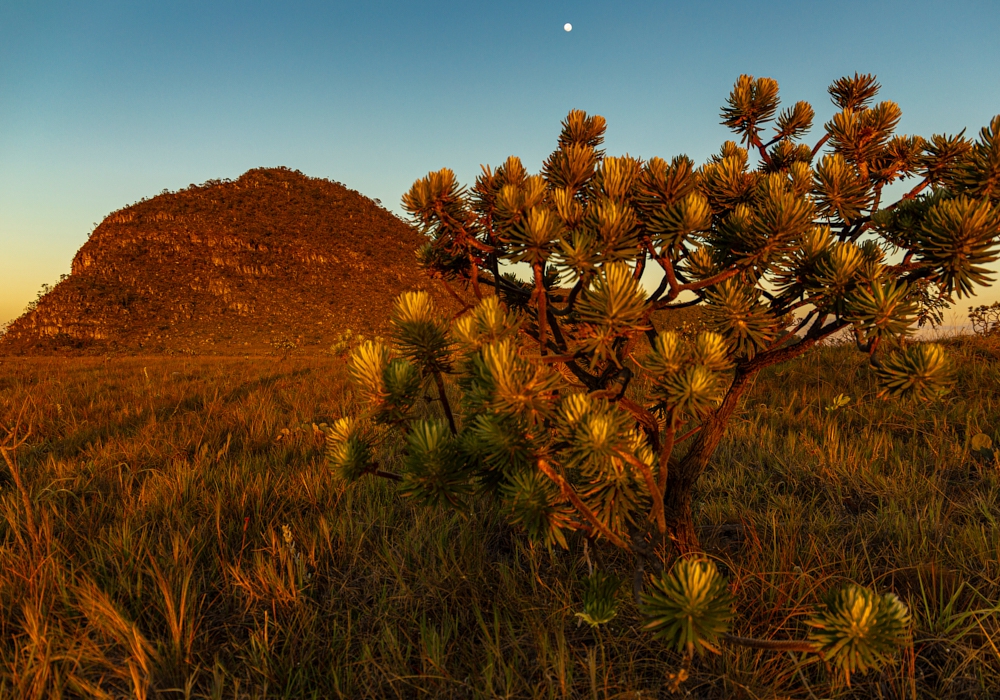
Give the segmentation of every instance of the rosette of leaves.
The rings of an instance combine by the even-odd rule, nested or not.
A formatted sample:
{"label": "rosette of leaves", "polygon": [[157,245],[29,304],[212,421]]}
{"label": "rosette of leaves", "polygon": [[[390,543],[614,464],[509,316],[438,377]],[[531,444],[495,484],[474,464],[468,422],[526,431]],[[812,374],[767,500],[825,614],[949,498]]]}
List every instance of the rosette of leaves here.
{"label": "rosette of leaves", "polygon": [[938,277],[945,293],[950,294],[955,290],[960,297],[974,295],[974,285],[983,285],[990,281],[989,270],[986,265],[997,260],[997,235],[1000,228],[1000,216],[988,199],[973,199],[962,195],[956,198],[940,201],[931,206],[927,212],[921,229],[917,236],[920,258],[939,270]]}
{"label": "rosette of leaves", "polygon": [[463,352],[472,353],[478,350],[486,344],[512,337],[521,325],[521,320],[517,313],[504,309],[499,299],[495,296],[489,296],[476,305],[471,311],[460,316],[452,325],[451,334]]}
{"label": "rosette of leaves", "polygon": [[336,420],[326,431],[326,459],[333,472],[338,478],[348,482],[355,481],[374,467],[372,447],[363,423],[352,418],[346,417]]}
{"label": "rosette of leaves", "polygon": [[818,652],[827,662],[843,671],[849,684],[851,674],[877,668],[891,661],[893,652],[909,641],[910,616],[907,607],[891,592],[880,597],[867,589],[854,584],[828,594],[822,609],[806,623],[812,628],[809,637],[815,643]]}
{"label": "rosette of leaves", "polygon": [[452,169],[444,168],[421,179],[403,196],[402,207],[421,222],[423,231],[431,236],[433,243],[430,248],[421,249],[419,257],[425,268],[435,270],[447,277],[468,272],[471,266],[470,255],[482,249],[483,245],[477,238],[482,234],[478,222],[470,214],[465,202],[466,190],[457,183]]}
{"label": "rosette of leaves", "polygon": [[778,322],[766,304],[761,301],[760,292],[756,287],[745,284],[734,278],[715,286],[708,292],[705,307],[706,325],[715,328],[729,343],[735,351],[735,355],[752,359],[761,350],[766,348],[778,329]]}
{"label": "rosette of leaves", "polygon": [[654,476],[655,458],[643,435],[630,426],[628,417],[604,399],[596,399],[582,393],[568,395],[561,403],[553,427],[555,441],[553,457],[566,471],[579,490],[581,502],[607,532],[624,537],[630,524],[636,524],[649,511],[651,494],[650,483]]}
{"label": "rosette of leaves", "polygon": [[848,298],[846,305],[850,319],[865,338],[869,340],[905,336],[909,333],[918,311],[917,304],[910,299],[908,284],[896,280],[886,279],[876,281],[869,287],[859,285]]}
{"label": "rosette of leaves", "polygon": [[565,533],[576,529],[578,525],[571,508],[552,481],[537,471],[526,469],[514,473],[501,485],[500,490],[510,516],[511,522],[522,527],[531,540],[542,544],[549,548],[556,544],[566,550],[568,546]]}
{"label": "rosette of leaves", "polygon": [[658,401],[662,407],[678,416],[682,415],[701,416],[717,405],[724,393],[726,387],[725,372],[732,367],[728,345],[720,334],[712,332],[701,332],[696,337],[692,348],[674,331],[660,331],[652,342],[652,349],[644,358],[641,365],[649,374],[654,382],[649,395]]}
{"label": "rosette of leaves", "polygon": [[440,506],[445,505],[460,509],[465,509],[465,498],[473,491],[468,466],[447,423],[440,420],[420,420],[413,423],[408,434],[403,463],[404,467],[401,489],[402,495],[412,498],[422,505]]}
{"label": "rosette of leaves", "polygon": [[894,353],[882,359],[875,371],[880,382],[879,394],[883,396],[902,397],[909,397],[919,400],[926,400],[938,398],[948,391],[952,378],[951,368],[944,350],[940,345],[932,343],[921,343],[909,346],[902,351]]}
{"label": "rosette of leaves", "polygon": [[727,582],[711,560],[693,558],[678,559],[670,570],[651,580],[651,590],[641,595],[639,608],[646,621],[644,628],[665,641],[673,648],[690,656],[696,651],[700,656],[707,651],[719,654],[718,641],[728,632],[733,616],[733,598],[728,589]]}
{"label": "rosette of leaves", "polygon": [[592,334],[580,340],[580,349],[593,357],[593,362],[609,360],[616,363],[620,362],[615,346],[615,341],[627,334],[646,328],[644,319],[647,309],[646,294],[628,266],[621,262],[607,263],[595,277],[577,306],[577,313],[580,320],[591,325]]}
{"label": "rosette of leaves", "polygon": [[582,599],[584,611],[575,613],[575,616],[593,628],[609,623],[617,614],[619,602],[617,597],[617,593],[621,586],[621,580],[613,575],[599,571],[595,571],[585,578]]}
{"label": "rosette of leaves", "polygon": [[358,389],[362,399],[372,409],[376,420],[385,423],[398,422],[405,418],[418,397],[422,386],[420,371],[412,362],[402,358],[394,358],[391,348],[378,341],[365,341],[351,352],[348,361],[348,375]]}
{"label": "rosette of leaves", "polygon": [[431,373],[447,371],[451,368],[451,342],[448,325],[436,310],[429,294],[422,291],[404,293],[397,298],[391,315],[392,329],[392,337],[399,351],[425,373]]}

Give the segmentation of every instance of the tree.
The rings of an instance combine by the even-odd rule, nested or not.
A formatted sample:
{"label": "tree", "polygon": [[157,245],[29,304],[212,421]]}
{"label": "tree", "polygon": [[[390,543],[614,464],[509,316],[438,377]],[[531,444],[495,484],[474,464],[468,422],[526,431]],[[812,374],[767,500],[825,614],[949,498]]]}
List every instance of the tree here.
{"label": "tree", "polygon": [[[466,282],[478,301],[450,324],[421,292],[401,295],[392,317],[394,346],[366,342],[350,356],[350,374],[372,406],[370,419],[343,418],[329,433],[329,461],[344,479],[374,472],[400,480],[403,493],[423,503],[463,507],[472,493],[494,493],[534,541],[565,546],[568,531],[610,541],[662,576],[642,599],[651,620],[668,620],[699,591],[706,595],[706,628],[662,623],[680,649],[710,648],[727,621],[724,591],[707,563],[694,559],[666,574],[653,550],[668,539],[683,556],[700,551],[692,516],[692,489],[708,465],[744,392],[761,369],[801,356],[845,328],[868,359],[886,397],[936,398],[947,390],[951,371],[942,347],[927,343],[897,344],[916,324],[939,317],[941,308],[990,280],[985,265],[995,260],[1000,221],[1000,115],[973,142],[962,136],[895,136],[901,113],[895,102],[872,103],[880,87],[873,76],[857,74],[834,82],[829,91],[838,110],[812,147],[800,140],[811,129],[815,111],[804,101],[780,111],[777,82],[741,75],[722,110],[722,122],[739,136],[699,168],[685,155],[668,160],[606,156],[602,150],[605,119],[572,110],[563,123],[557,147],[534,176],[513,156],[497,169],[485,167],[471,189],[462,188],[448,168],[419,179],[402,203],[431,241],[421,250],[421,265],[448,288]],[[407,435],[402,474],[386,474],[374,459],[374,433],[389,426]],[[829,610],[890,610],[877,626],[906,618],[895,603],[851,588]],[[655,327],[678,309],[698,307],[702,331],[687,335]],[[426,381],[434,383],[444,419],[414,419],[411,410]],[[886,186],[909,178],[916,182],[898,202],[883,203]],[[444,377],[454,374],[460,399],[456,416]],[[659,284],[648,294],[639,279],[659,267]],[[531,272],[525,283],[508,270],[514,262]],[[859,666],[862,670],[881,654],[867,647]]]}

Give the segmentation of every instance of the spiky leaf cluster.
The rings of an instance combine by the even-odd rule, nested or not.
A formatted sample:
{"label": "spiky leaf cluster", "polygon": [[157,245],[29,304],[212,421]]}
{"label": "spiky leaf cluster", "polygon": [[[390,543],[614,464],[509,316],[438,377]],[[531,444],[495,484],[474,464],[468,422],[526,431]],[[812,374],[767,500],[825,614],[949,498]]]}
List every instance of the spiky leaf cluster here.
{"label": "spiky leaf cluster", "polygon": [[693,343],[685,341],[678,333],[671,331],[660,331],[652,342],[652,348],[642,361],[642,365],[652,380],[650,396],[675,416],[687,415],[702,416],[716,406],[723,396],[728,385],[728,371],[732,366],[729,346],[722,335],[709,331],[698,333]]}
{"label": "spiky leaf cluster", "polygon": [[448,424],[440,420],[423,420],[414,422],[408,434],[404,460],[405,469],[400,493],[424,505],[464,507],[464,497],[471,493],[466,463],[454,437],[449,431]]}
{"label": "spiky leaf cluster", "polygon": [[348,374],[359,391],[362,398],[374,412],[378,420],[385,422],[395,422],[405,418],[418,396],[422,386],[420,371],[412,362],[402,358],[394,358],[392,349],[380,342],[365,341],[351,352],[348,362]]}
{"label": "spiky leaf cluster", "polygon": [[432,299],[428,292],[405,292],[397,299],[392,312],[393,338],[400,352],[426,373],[440,372],[450,370],[452,345],[448,327],[435,307]]}
{"label": "spiky leaf cluster", "polygon": [[907,607],[891,592],[880,597],[867,589],[854,584],[828,594],[823,608],[806,623],[811,627],[810,638],[817,645],[819,652],[827,662],[842,670],[849,681],[851,674],[877,668],[891,660],[891,655],[909,639],[910,616]]}
{"label": "spiky leaf cluster", "polygon": [[705,307],[706,325],[717,330],[728,342],[734,350],[734,355],[752,359],[757,352],[766,348],[778,330],[778,320],[760,297],[760,290],[737,279],[730,279],[716,286],[708,292]]}
{"label": "spiky leaf cluster", "polygon": [[870,287],[858,286],[847,301],[848,313],[855,326],[867,340],[906,336],[909,332],[918,310],[918,305],[910,296],[907,284],[893,279],[876,280]]}
{"label": "spiky leaf cluster", "polygon": [[565,532],[576,529],[572,511],[550,479],[535,471],[524,469],[511,475],[501,486],[501,493],[507,505],[511,522],[523,528],[532,541],[539,542],[550,548],[554,545],[559,545],[564,549],[568,547]]}
{"label": "spiky leaf cluster", "polygon": [[696,652],[700,655],[707,651],[718,653],[718,642],[721,636],[728,632],[733,616],[733,598],[727,587],[727,582],[712,561],[686,558],[677,561],[670,571],[652,579],[650,591],[641,596],[640,611],[646,620],[644,627],[678,651],[690,655]]}
{"label": "spiky leaf cluster", "polygon": [[881,364],[876,370],[880,385],[880,395],[895,397],[907,397],[919,400],[928,400],[937,398],[946,393],[952,380],[951,368],[944,350],[940,345],[932,343],[913,344],[899,352],[894,353],[882,359]]}
{"label": "spiky leaf cluster", "polygon": [[997,236],[1000,229],[1000,215],[987,199],[971,199],[963,194],[955,198],[939,201],[929,208],[917,237],[920,258],[939,271],[937,277],[947,294],[956,291],[960,297],[974,295],[974,285],[985,285],[992,280],[986,265],[998,259]]}
{"label": "spiky leaf cluster", "polygon": [[337,420],[326,431],[326,459],[331,469],[338,478],[348,482],[355,481],[374,466],[371,444],[364,425],[355,419],[346,417]]}
{"label": "spiky leaf cluster", "polygon": [[617,615],[618,605],[617,593],[621,585],[621,581],[612,574],[608,574],[600,571],[595,571],[584,580],[584,589],[582,597],[584,610],[575,614],[579,619],[593,628],[608,623]]}
{"label": "spiky leaf cluster", "polygon": [[622,262],[606,264],[594,278],[578,305],[578,316],[581,321],[590,324],[591,330],[589,337],[582,338],[580,344],[582,350],[591,354],[595,360],[617,360],[614,343],[620,338],[645,328],[644,317],[647,310],[646,294],[628,266]]}

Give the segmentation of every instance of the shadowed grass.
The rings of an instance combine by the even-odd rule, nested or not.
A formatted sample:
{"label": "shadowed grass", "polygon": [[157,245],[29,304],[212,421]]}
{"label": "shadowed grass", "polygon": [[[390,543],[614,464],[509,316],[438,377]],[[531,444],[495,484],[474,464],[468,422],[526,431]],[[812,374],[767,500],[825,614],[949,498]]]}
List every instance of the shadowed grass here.
{"label": "shadowed grass", "polygon": [[[323,463],[320,424],[356,410],[340,360],[291,356],[287,358],[199,358],[37,359],[5,358],[0,362],[0,435],[32,433],[10,456],[28,495],[27,508],[5,463],[0,471],[0,697],[141,697],[242,698],[284,697],[631,698],[662,696],[682,661],[645,634],[630,599],[611,623],[595,632],[578,625],[581,579],[588,572],[581,541],[566,552],[532,548],[487,501],[463,515],[416,508],[397,496],[391,483],[372,480],[346,490],[333,481]],[[845,348],[829,347],[762,375],[699,487],[697,519],[707,551],[727,569],[740,608],[734,633],[763,637],[803,637],[802,619],[830,586],[848,580],[899,593],[915,615],[914,642],[898,663],[881,673],[855,677],[849,689],[822,665],[770,653],[727,647],[721,656],[697,661],[682,688],[694,697],[995,697],[1000,694],[1000,467],[970,447],[971,436],[983,431],[1000,443],[1000,365],[994,345],[970,338],[951,343],[959,367],[957,388],[945,401],[927,407],[881,401],[860,358]],[[628,562],[611,549],[596,548],[597,565],[629,578]],[[392,468],[398,445],[388,443],[380,460]],[[841,392],[852,397],[847,405],[827,411]]]}

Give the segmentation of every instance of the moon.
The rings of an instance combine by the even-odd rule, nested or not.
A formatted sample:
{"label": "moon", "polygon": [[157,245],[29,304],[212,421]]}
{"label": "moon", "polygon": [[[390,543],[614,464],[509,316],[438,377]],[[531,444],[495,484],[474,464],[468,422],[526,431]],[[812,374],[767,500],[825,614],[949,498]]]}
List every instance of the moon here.
{"label": "moon", "polygon": [[573,28],[571,23],[565,23],[563,29],[567,32],[568,32],[572,31],[572,27]]}

